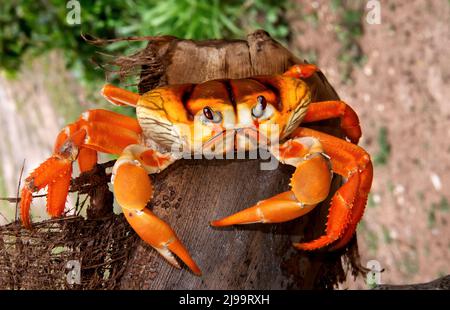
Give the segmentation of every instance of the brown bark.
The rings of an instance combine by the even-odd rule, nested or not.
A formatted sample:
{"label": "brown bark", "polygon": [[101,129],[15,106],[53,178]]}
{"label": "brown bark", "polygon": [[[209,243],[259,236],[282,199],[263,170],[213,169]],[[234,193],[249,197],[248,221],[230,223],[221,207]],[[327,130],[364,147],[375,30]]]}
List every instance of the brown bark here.
{"label": "brown bark", "polygon": [[[225,216],[250,206],[258,201],[287,190],[293,168],[280,165],[277,170],[263,171],[259,169],[260,160],[181,160],[155,177],[155,196],[152,205],[155,213],[171,224],[202,270],[204,275],[197,277],[185,269],[180,271],[167,264],[156,252],[140,240],[120,284],[120,288],[163,289],[294,289],[331,287],[345,278],[341,260],[342,253],[329,253],[325,252],[307,253],[295,250],[292,246],[293,241],[310,240],[323,234],[329,199],[316,208],[313,212],[299,219],[283,224],[257,224],[221,229],[211,228],[208,221]],[[126,71],[130,71],[134,65],[142,65],[140,91],[144,92],[156,86],[179,83],[195,83],[218,78],[239,78],[261,74],[280,74],[290,66],[301,61],[274,40],[264,31],[258,31],[249,35],[247,41],[205,41],[197,42],[167,37],[151,41],[145,51],[139,54],[133,59],[119,59],[118,63]],[[313,101],[339,99],[321,72],[307,80],[313,91]],[[337,121],[318,123],[320,130],[339,135]],[[332,193],[339,186],[340,180],[335,178]]]}
{"label": "brown bark", "polygon": [[374,289],[379,290],[450,290],[450,275],[445,276],[426,283],[411,284],[403,285],[390,285],[388,284],[380,285],[374,288]]}

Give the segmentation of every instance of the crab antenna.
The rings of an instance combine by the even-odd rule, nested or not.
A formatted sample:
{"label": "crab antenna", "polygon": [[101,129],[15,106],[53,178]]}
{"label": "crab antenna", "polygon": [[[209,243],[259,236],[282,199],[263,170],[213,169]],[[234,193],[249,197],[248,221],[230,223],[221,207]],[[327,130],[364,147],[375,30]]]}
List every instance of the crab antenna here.
{"label": "crab antenna", "polygon": [[136,106],[139,100],[140,96],[140,95],[121,88],[115,86],[110,84],[106,84],[102,89],[101,93],[107,100],[116,105],[123,106]]}

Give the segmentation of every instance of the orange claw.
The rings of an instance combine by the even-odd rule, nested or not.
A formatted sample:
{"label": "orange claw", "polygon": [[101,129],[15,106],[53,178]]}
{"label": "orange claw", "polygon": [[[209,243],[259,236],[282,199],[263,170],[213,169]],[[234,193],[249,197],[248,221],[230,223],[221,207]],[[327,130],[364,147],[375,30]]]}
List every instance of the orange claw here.
{"label": "orange claw", "polygon": [[329,160],[320,153],[315,153],[306,160],[299,163],[291,179],[291,184],[292,190],[299,201],[303,202],[305,204],[317,204],[325,199],[328,195],[332,178],[332,174],[330,170]]}
{"label": "orange claw", "polygon": [[96,164],[98,159],[97,152],[96,150],[85,148],[81,148],[79,152],[78,158],[78,162],[81,173],[82,172],[91,171],[89,170],[93,169]]}
{"label": "orange claw", "polygon": [[291,190],[277,195],[265,200],[258,202],[255,206],[248,208],[222,219],[211,222],[211,226],[225,226],[238,224],[261,223],[276,223],[288,221],[302,216],[310,211],[321,201],[327,197],[332,177],[328,160],[325,156],[321,154],[322,148],[318,140],[307,138],[291,139],[279,146],[280,155],[280,159],[297,167],[291,179]]}
{"label": "orange claw", "polygon": [[71,162],[70,160],[59,157],[61,156],[54,155],[43,163],[34,171],[30,175],[26,180],[22,192],[20,207],[22,224],[26,227],[31,227],[30,217],[29,212],[32,199],[32,193],[37,191],[52,183],[52,189],[62,190],[62,192],[54,191],[52,190],[52,194],[48,198],[47,205],[48,211],[54,214],[60,215],[64,209],[65,199],[68,193],[64,193],[66,186],[68,192],[68,184],[70,184]]}
{"label": "orange claw", "polygon": [[335,194],[332,199],[327,222],[326,235],[322,236],[319,238],[310,242],[302,243],[293,243],[294,247],[301,250],[314,250],[328,245],[337,240],[342,234],[349,221],[351,214],[351,210],[358,186],[359,186],[359,174],[355,173],[350,178]]}
{"label": "orange claw", "polygon": [[27,228],[31,228],[31,223],[29,214],[32,198],[32,191],[25,186],[26,187],[23,187],[21,192],[20,209],[21,220],[23,225]]}
{"label": "orange claw", "polygon": [[157,250],[168,262],[177,268],[181,267],[173,255],[172,252],[180,258],[192,271],[195,275],[201,275],[201,271],[172,229],[168,224],[153,214],[149,209],[145,208],[142,210],[131,210],[121,205],[124,210],[125,217],[140,238]]}
{"label": "orange claw", "polygon": [[58,179],[48,184],[47,203],[47,211],[50,216],[55,217],[61,216],[64,211],[66,200],[69,190],[71,178],[72,170],[72,165],[70,163],[67,167],[67,170],[61,173]]}
{"label": "orange claw", "polygon": [[335,241],[339,240],[333,249],[344,247],[354,234],[357,225],[363,214],[364,208],[367,200],[367,196],[370,189],[373,175],[373,167],[369,155],[361,148],[356,145],[332,136],[307,128],[299,128],[293,132],[293,136],[302,137],[313,137],[320,140],[326,153],[330,156],[333,170],[344,177],[348,178],[347,182],[337,191],[333,197],[329,211],[326,234],[311,242],[293,244],[296,248],[304,250],[314,250],[330,244]]}
{"label": "orange claw", "polygon": [[78,160],[81,172],[92,169],[97,161],[97,150],[113,154],[120,154],[126,146],[138,142],[142,131],[136,119],[105,110],[88,110],[76,122],[65,127],[57,136],[54,147],[53,155],[43,163],[27,178],[21,193],[22,198],[20,204],[22,221],[24,226],[31,227],[29,212],[32,200],[32,194],[48,186],[47,203],[47,211],[52,217],[59,216],[63,213],[71,179],[73,161]]}
{"label": "orange claw", "polygon": [[288,221],[304,215],[313,209],[316,205],[304,205],[299,202],[292,191],[288,191],[274,196],[268,199],[258,202],[255,206],[248,208],[222,219],[210,222],[211,226],[218,227],[240,224],[261,223],[276,223]]}
{"label": "orange claw", "polygon": [[146,208],[148,201],[152,198],[153,192],[153,187],[145,167],[150,170],[158,169],[158,166],[154,167],[149,167],[147,162],[144,166],[140,164],[136,164],[135,160],[139,160],[141,154],[134,154],[142,148],[130,146],[117,161],[114,170],[114,188],[115,196],[119,204],[123,209],[126,219],[139,236],[147,243],[157,250],[168,262],[180,269],[180,267],[172,252],[180,258],[192,271],[195,275],[200,275],[201,271],[189,254],[170,226]]}

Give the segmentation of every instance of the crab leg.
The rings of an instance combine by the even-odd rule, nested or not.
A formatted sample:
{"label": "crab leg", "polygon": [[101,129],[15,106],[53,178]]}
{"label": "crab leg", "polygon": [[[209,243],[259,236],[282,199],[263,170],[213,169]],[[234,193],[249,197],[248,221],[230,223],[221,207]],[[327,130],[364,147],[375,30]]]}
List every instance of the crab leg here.
{"label": "crab leg", "polygon": [[281,162],[293,165],[297,167],[291,180],[291,190],[260,202],[254,206],[220,220],[212,222],[212,226],[222,226],[260,222],[266,223],[287,221],[303,215],[313,209],[316,204],[325,199],[328,194],[331,178],[323,152],[331,157],[332,170],[348,179],[347,182],[340,188],[336,192],[332,199],[329,214],[325,235],[310,242],[293,244],[296,248],[304,250],[311,250],[323,247],[339,239],[334,248],[344,247],[352,237],[358,223],[362,216],[372,181],[373,170],[369,155],[360,147],[340,139],[307,128],[299,128],[293,134],[294,138],[280,146],[279,158]]}
{"label": "crab leg", "polygon": [[43,163],[34,171],[27,178],[21,192],[21,201],[20,206],[22,223],[27,227],[31,227],[29,212],[32,200],[32,194],[48,186],[47,203],[47,211],[53,217],[60,216],[64,210],[66,199],[69,189],[72,171],[72,162],[78,159],[81,171],[90,170],[95,164],[97,160],[97,151],[115,154],[120,154],[127,145],[137,143],[140,138],[141,129],[135,119],[104,110],[91,110],[84,113],[78,121],[65,127],[58,136],[55,143],[53,155]]}
{"label": "crab leg", "polygon": [[307,112],[303,120],[304,123],[311,122],[340,117],[341,121],[341,127],[345,135],[349,138],[352,143],[357,144],[361,135],[361,129],[359,124],[359,120],[357,115],[353,109],[343,101],[325,101],[321,102],[315,102],[310,104],[308,108]]}
{"label": "crab leg", "polygon": [[345,246],[352,238],[356,230],[357,226],[363,215],[364,211],[367,201],[371,186],[373,175],[373,167],[371,162],[368,162],[366,168],[362,172],[360,176],[360,186],[353,206],[351,215],[348,227],[345,230],[341,237],[335,245],[333,245],[332,250],[336,250],[341,248]]}
{"label": "crab leg", "polygon": [[309,212],[316,206],[315,204],[305,205],[299,202],[292,191],[287,191],[270,198],[259,202],[256,205],[219,220],[213,221],[210,224],[215,227],[219,227],[240,224],[263,223],[279,223],[295,219]]}
{"label": "crab leg", "polygon": [[115,105],[124,106],[136,106],[139,100],[140,96],[141,95],[126,90],[115,86],[110,84],[106,84],[103,88],[101,92],[102,95],[109,101]]}
{"label": "crab leg", "polygon": [[180,267],[172,252],[176,255],[197,275],[201,274],[200,270],[172,229],[167,223],[160,219],[146,207],[153,194],[153,186],[148,175],[150,173],[156,173],[165,168],[175,160],[170,155],[166,155],[139,145],[131,145],[125,149],[113,168],[113,181],[115,196],[119,204],[123,209],[126,219],[139,236],[147,243],[157,250],[167,261],[179,269]]}
{"label": "crab leg", "polygon": [[[65,198],[68,192],[64,185],[67,184],[67,178],[69,178],[69,184],[70,182],[70,175],[72,167],[70,159],[62,158],[57,155],[53,155],[37,168],[25,181],[25,185],[22,189],[21,194],[20,208],[21,214],[21,221],[25,227],[30,228],[31,226],[29,212],[32,200],[32,193],[38,191],[47,185],[52,183],[52,189],[49,194],[47,204],[47,209],[50,215],[59,215],[64,211]],[[60,194],[54,191],[55,188],[61,190]],[[64,198],[64,204],[61,203],[62,197]]]}
{"label": "crab leg", "polygon": [[283,75],[295,78],[307,78],[313,75],[318,70],[317,66],[316,66],[312,64],[296,64],[289,68]]}
{"label": "crab leg", "polygon": [[293,244],[296,248],[304,250],[313,250],[327,245],[339,239],[340,240],[335,248],[343,247],[352,237],[361,218],[364,211],[368,193],[370,189],[373,175],[373,167],[371,163],[370,156],[361,148],[355,145],[340,139],[311,129],[303,128],[298,128],[293,134],[293,136],[300,137],[312,137],[319,139],[324,148],[325,152],[330,156],[333,170],[347,179],[347,181],[335,194],[332,199],[327,223],[326,234],[310,242]]}
{"label": "crab leg", "polygon": [[328,194],[332,177],[328,158],[322,154],[323,150],[321,145],[317,139],[309,138],[296,138],[283,143],[279,148],[279,158],[281,162],[295,166],[296,170],[293,175],[291,181],[291,190],[259,202],[254,206],[246,209],[222,219],[211,222],[211,226],[225,226],[238,224],[261,223],[275,223],[288,221],[299,217],[311,211],[318,203],[326,198]]}

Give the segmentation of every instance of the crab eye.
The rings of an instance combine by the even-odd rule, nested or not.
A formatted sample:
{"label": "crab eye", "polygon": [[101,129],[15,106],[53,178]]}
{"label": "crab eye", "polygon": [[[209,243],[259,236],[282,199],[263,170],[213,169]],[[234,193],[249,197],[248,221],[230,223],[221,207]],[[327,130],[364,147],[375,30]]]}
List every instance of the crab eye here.
{"label": "crab eye", "polygon": [[265,108],[266,110],[267,105],[267,101],[265,97],[261,95],[257,97],[257,103],[252,110],[252,115],[257,118],[261,117],[264,113]]}
{"label": "crab eye", "polygon": [[213,123],[218,123],[222,121],[222,116],[220,112],[216,112],[211,108],[208,106],[207,106],[203,108],[203,113],[204,117],[210,121],[215,122]]}
{"label": "crab eye", "polygon": [[207,106],[203,108],[203,113],[206,118],[210,120],[213,120],[214,116],[213,117],[213,112],[211,108]]}

